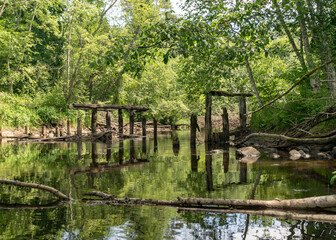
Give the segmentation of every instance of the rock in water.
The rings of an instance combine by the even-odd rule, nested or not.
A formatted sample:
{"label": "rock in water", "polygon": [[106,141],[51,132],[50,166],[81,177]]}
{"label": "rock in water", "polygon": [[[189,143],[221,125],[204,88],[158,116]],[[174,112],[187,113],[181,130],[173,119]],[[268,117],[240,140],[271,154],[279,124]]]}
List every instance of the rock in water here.
{"label": "rock in water", "polygon": [[301,156],[300,152],[294,149],[289,152],[290,158],[292,160],[296,160],[300,158]]}
{"label": "rock in water", "polygon": [[251,157],[258,157],[260,156],[260,152],[256,149],[253,147],[245,147],[237,149],[237,154],[238,156]]}

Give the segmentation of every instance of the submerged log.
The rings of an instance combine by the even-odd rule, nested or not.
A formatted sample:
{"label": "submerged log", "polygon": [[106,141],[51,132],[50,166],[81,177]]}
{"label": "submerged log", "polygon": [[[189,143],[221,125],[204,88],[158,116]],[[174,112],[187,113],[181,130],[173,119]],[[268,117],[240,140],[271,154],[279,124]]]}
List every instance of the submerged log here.
{"label": "submerged log", "polygon": [[162,200],[145,199],[131,198],[116,198],[107,194],[98,192],[92,192],[88,195],[93,196],[101,197],[106,200],[112,199],[114,203],[125,204],[139,204],[162,205],[173,206],[188,207],[198,207],[227,208],[250,209],[272,209],[295,210],[318,210],[332,208],[336,207],[336,195],[332,195],[316,197],[312,197],[299,199],[295,199],[281,200],[277,199],[273,200],[251,200],[229,199],[219,199],[197,198],[184,198],[180,197],[176,200],[168,200],[170,201]]}
{"label": "submerged log", "polygon": [[18,186],[22,187],[35,188],[42,190],[48,191],[48,192],[52,193],[58,197],[63,200],[71,200],[71,198],[67,196],[58,190],[52,187],[40,184],[23,182],[14,180],[6,180],[0,179],[0,184],[4,184]]}
{"label": "submerged log", "polygon": [[330,136],[331,137],[319,138],[296,138],[290,137],[283,135],[274,134],[262,133],[252,133],[239,142],[234,145],[237,146],[238,146],[244,143],[250,139],[254,137],[269,138],[271,138],[285,141],[286,142],[297,144],[325,144],[327,143],[336,141],[336,135]]}

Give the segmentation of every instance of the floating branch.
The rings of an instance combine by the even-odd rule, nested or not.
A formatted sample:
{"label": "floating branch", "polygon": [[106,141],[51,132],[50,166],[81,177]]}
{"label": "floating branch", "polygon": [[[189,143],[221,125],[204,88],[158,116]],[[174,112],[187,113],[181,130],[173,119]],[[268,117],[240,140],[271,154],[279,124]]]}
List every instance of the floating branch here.
{"label": "floating branch", "polygon": [[35,188],[47,191],[51,193],[52,193],[58,197],[63,200],[71,200],[71,198],[67,196],[58,190],[52,187],[40,184],[30,183],[18,181],[12,180],[4,180],[0,179],[0,184],[4,184],[18,186],[31,188]]}

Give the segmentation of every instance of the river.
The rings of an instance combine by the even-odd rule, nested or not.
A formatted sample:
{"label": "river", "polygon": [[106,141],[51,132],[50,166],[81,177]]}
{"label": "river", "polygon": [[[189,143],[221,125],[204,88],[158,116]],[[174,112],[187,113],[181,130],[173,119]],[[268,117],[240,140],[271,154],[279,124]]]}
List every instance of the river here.
{"label": "river", "polygon": [[255,215],[231,213],[187,212],[171,207],[139,206],[117,206],[81,201],[85,192],[100,191],[120,197],[129,197],[171,200],[179,196],[188,197],[245,199],[258,199],[267,200],[277,198],[282,199],[297,198],[335,194],[336,188],[329,185],[329,181],[336,166],[336,162],[311,159],[294,161],[285,158],[271,159],[264,153],[256,162],[239,162],[235,157],[235,148],[230,148],[229,152],[219,150],[207,152],[203,143],[198,143],[196,149],[190,147],[188,132],[182,131],[177,133],[180,145],[174,148],[171,134],[159,136],[156,149],[153,139],[126,140],[121,144],[116,139],[109,145],[98,143],[46,143],[1,143],[0,148],[0,178],[43,184],[54,187],[75,199],[69,202],[60,203],[49,192],[5,185],[0,185],[0,239],[250,239],[336,239],[336,227],[335,223],[282,219]]}

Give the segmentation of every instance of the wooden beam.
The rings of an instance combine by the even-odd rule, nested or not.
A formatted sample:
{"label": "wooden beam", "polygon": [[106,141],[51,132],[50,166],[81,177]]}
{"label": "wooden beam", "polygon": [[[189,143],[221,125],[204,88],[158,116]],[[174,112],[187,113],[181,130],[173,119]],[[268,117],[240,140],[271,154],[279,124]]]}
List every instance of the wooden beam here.
{"label": "wooden beam", "polygon": [[146,111],[150,110],[150,108],[142,106],[121,105],[117,105],[101,104],[83,104],[75,103],[68,106],[71,109],[85,110],[89,110],[96,109],[97,111],[116,110],[120,110],[139,111]]}
{"label": "wooden beam", "polygon": [[119,131],[118,131],[120,136],[124,135],[123,134],[123,120],[122,109],[118,109],[118,125],[119,125],[118,127]]}
{"label": "wooden beam", "polygon": [[130,118],[129,130],[129,134],[132,135],[134,134],[134,120],[135,116],[134,115],[134,111],[130,110],[129,112]]}
{"label": "wooden beam", "polygon": [[244,97],[251,97],[254,95],[250,93],[232,93],[225,91],[211,91],[208,93],[212,96],[218,96],[235,97],[239,96]]}
{"label": "wooden beam", "polygon": [[228,113],[226,108],[223,108],[222,120],[223,130],[223,140],[225,143],[229,143],[230,132],[229,131],[229,124]]}

